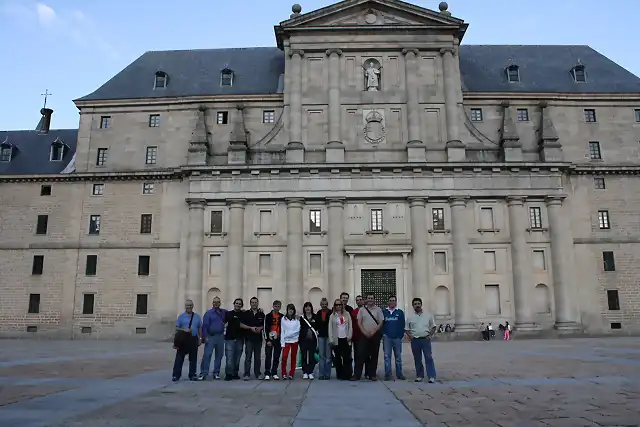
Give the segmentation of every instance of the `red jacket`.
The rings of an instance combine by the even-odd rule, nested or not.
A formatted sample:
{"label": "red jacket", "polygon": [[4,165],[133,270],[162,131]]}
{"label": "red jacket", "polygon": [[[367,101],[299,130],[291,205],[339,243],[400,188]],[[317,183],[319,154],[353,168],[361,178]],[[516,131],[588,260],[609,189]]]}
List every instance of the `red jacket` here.
{"label": "red jacket", "polygon": [[353,336],[352,340],[355,341],[361,338],[362,336],[361,330],[360,330],[357,318],[359,310],[360,309],[356,307],[352,312],[351,314],[353,322]]}

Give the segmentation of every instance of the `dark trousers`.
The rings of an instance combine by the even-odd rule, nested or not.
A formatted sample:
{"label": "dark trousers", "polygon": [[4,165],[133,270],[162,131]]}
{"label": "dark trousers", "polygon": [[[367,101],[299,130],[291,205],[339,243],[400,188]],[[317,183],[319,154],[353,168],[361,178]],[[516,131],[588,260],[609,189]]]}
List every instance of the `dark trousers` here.
{"label": "dark trousers", "polygon": [[254,374],[257,379],[261,374],[260,370],[261,366],[261,358],[262,340],[256,341],[250,340],[246,340],[245,345],[244,377],[250,376],[250,371],[252,359],[253,359]]}
{"label": "dark trousers", "polygon": [[196,377],[198,349],[198,336],[191,336],[189,340],[184,347],[176,350],[176,355],[174,361],[172,377],[179,379],[181,377],[183,365],[185,358],[188,354],[189,366],[188,377],[191,379]]}
{"label": "dark trousers", "polygon": [[333,359],[336,371],[336,377],[340,380],[348,380],[352,374],[352,369],[351,346],[346,338],[338,338],[338,345],[332,347],[333,355]]}
{"label": "dark trousers", "polygon": [[274,341],[270,341],[271,346],[265,344],[265,375],[277,375],[277,371],[279,364],[281,352],[281,344],[279,339]]}
{"label": "dark trousers", "polygon": [[305,339],[299,342],[301,354],[301,360],[302,370],[303,374],[313,374],[315,368],[316,362],[314,355],[316,353],[317,345],[316,338],[310,339]]}
{"label": "dark trousers", "polygon": [[365,376],[370,378],[377,376],[377,371],[378,359],[381,337],[379,333],[370,338],[364,337],[360,338],[356,345],[358,349],[356,353],[358,358],[355,364],[355,369],[354,376],[358,379],[360,379],[364,367]]}

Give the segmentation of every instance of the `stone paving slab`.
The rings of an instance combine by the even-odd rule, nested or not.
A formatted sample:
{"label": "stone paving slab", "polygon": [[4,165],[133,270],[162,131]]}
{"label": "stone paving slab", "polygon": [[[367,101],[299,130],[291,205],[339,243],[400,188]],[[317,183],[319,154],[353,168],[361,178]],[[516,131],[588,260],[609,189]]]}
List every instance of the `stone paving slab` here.
{"label": "stone paving slab", "polygon": [[6,386],[0,385],[0,407],[9,404],[19,402],[41,396],[44,396],[72,389],[73,387],[61,384],[49,384],[27,385],[14,385]]}

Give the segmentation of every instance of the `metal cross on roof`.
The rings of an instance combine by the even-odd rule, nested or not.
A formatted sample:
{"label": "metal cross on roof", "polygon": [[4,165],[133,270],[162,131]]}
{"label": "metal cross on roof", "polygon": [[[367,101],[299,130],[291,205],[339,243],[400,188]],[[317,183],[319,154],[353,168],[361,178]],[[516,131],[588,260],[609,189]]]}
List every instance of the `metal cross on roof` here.
{"label": "metal cross on roof", "polygon": [[44,96],[44,104],[43,108],[46,108],[46,104],[47,102],[48,96],[52,95],[52,94],[48,92],[48,89],[45,89],[45,93],[41,94],[41,96]]}

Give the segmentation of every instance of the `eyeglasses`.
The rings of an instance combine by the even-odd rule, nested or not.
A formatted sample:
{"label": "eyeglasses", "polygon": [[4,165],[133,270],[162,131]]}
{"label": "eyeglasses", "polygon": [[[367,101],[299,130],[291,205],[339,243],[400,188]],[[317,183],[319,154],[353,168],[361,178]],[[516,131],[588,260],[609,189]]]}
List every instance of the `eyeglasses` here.
{"label": "eyeglasses", "polygon": [[334,304],[334,307],[340,307],[344,305],[341,304]]}

